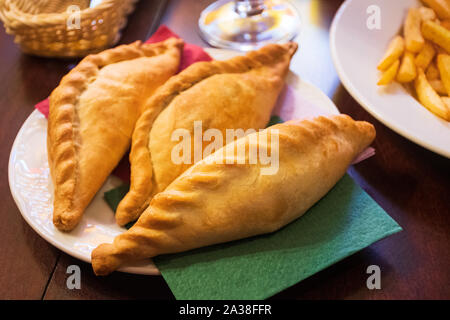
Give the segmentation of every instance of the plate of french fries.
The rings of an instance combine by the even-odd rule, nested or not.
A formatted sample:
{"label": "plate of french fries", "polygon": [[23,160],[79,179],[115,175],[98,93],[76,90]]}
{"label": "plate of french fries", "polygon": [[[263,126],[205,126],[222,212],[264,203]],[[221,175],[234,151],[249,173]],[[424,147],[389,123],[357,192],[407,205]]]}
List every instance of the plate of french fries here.
{"label": "plate of french fries", "polygon": [[342,83],[353,97],[371,114],[393,130],[420,145],[450,159],[450,0],[347,0],[338,11],[332,25],[330,35],[330,44],[333,60]]}

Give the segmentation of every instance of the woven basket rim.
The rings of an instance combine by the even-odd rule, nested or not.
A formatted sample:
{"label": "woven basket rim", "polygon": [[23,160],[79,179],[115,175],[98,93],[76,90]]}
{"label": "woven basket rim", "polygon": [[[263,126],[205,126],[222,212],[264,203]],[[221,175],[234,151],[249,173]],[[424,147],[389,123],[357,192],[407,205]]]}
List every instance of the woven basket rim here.
{"label": "woven basket rim", "polygon": [[[24,52],[38,56],[55,57],[82,57],[93,52],[98,52],[116,43],[120,36],[120,31],[126,24],[128,14],[132,12],[137,0],[104,0],[93,8],[87,8],[80,10],[80,28],[72,29],[67,27],[67,23],[71,18],[71,13],[66,11],[58,13],[42,13],[32,14],[21,11],[14,0],[0,0],[0,17],[8,34],[14,35],[14,42],[18,44]],[[92,39],[87,36],[98,32],[103,38]],[[97,27],[94,21],[98,21],[102,26]],[[29,4],[23,2],[24,8],[28,8]],[[98,19],[105,19],[104,22]]]}
{"label": "woven basket rim", "polygon": [[[10,2],[7,0],[0,0],[0,18],[5,24],[8,23],[9,27],[11,27],[10,22],[14,21],[14,23],[21,23],[27,25],[31,23],[35,23],[41,25],[41,26],[65,23],[71,14],[67,12],[55,13],[49,13],[35,14],[25,13],[15,6],[6,7],[6,2]],[[100,4],[95,7],[81,10],[81,19],[92,18],[102,12],[106,11],[117,5],[125,7],[136,2],[138,0],[103,0]]]}

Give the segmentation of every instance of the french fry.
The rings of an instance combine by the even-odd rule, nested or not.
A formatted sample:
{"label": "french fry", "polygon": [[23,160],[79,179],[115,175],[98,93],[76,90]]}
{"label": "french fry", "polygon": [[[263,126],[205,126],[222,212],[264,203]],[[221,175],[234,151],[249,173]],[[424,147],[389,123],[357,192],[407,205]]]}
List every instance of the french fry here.
{"label": "french fry", "polygon": [[430,63],[426,71],[426,78],[429,80],[435,80],[440,78],[440,73],[435,63],[433,62],[434,63]]}
{"label": "french fry", "polygon": [[425,21],[422,25],[422,33],[424,38],[433,42],[445,49],[448,52],[450,52],[450,30],[448,30],[442,26],[434,22],[430,21]]}
{"label": "french fry", "polygon": [[423,2],[434,10],[440,19],[449,19],[450,17],[450,1],[448,0],[422,0]]}
{"label": "french fry", "polygon": [[436,52],[436,51],[433,44],[427,41],[424,46],[420,53],[416,56],[414,61],[416,66],[421,68],[424,70],[426,70],[428,66],[431,62],[435,56]]}
{"label": "french fry", "polygon": [[395,78],[397,74],[400,65],[400,61],[398,58],[382,75],[382,76],[377,84],[380,86],[390,84]]}
{"label": "french fry", "polygon": [[440,24],[442,24],[440,25],[444,27],[449,30],[450,30],[450,19],[445,19],[447,20],[442,20]]}
{"label": "french fry", "polygon": [[421,32],[421,15],[419,9],[415,8],[410,8],[404,25],[404,36],[407,50],[416,53],[421,51],[425,43],[424,39]]}
{"label": "french fry", "polygon": [[419,68],[417,77],[415,81],[415,87],[418,99],[419,99],[420,103],[433,113],[438,116],[447,121],[450,121],[450,110],[438,94],[433,88],[428,81],[422,69]]}
{"label": "french fry", "polygon": [[444,54],[440,54],[437,58],[437,64],[438,68],[442,81],[443,84],[446,90],[446,92],[450,97],[450,55]]}
{"label": "french fry", "polygon": [[386,52],[383,58],[377,68],[382,71],[385,71],[391,67],[393,63],[401,57],[404,51],[405,44],[404,43],[404,39],[400,36],[396,36],[390,43]]}
{"label": "french fry", "polygon": [[437,18],[437,16],[434,10],[431,8],[425,7],[423,6],[419,8],[419,10],[422,21],[432,20],[436,20]]}
{"label": "french fry", "polygon": [[435,45],[436,54],[447,54],[448,52],[443,48],[438,45],[435,44],[434,47]]}
{"label": "french fry", "polygon": [[416,77],[417,75],[416,66],[414,62],[414,54],[410,52],[406,51],[404,55],[399,69],[397,75],[396,80],[401,83],[407,83],[413,81]]}
{"label": "french fry", "polygon": [[439,95],[443,95],[443,96],[447,95],[447,92],[445,87],[444,86],[442,81],[438,79],[434,80],[429,80],[429,82],[432,87]]}
{"label": "french fry", "polygon": [[440,99],[442,99],[444,103],[450,111],[450,97],[443,97]]}
{"label": "french fry", "polygon": [[384,56],[377,68],[383,72],[377,85],[387,85],[395,80],[403,85],[411,95],[416,96],[421,104],[430,111],[439,117],[450,122],[450,0],[421,0],[430,7],[410,8],[403,26],[403,38],[399,35],[392,39]]}

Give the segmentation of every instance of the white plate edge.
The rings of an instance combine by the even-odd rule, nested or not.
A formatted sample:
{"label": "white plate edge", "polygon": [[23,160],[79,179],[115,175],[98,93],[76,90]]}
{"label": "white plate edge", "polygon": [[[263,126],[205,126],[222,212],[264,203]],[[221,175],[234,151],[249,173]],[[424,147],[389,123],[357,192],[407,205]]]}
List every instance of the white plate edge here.
{"label": "white plate edge", "polygon": [[428,142],[410,134],[410,133],[396,126],[392,123],[382,117],[377,111],[370,107],[364,97],[359,95],[358,92],[346,75],[339,61],[336,46],[336,33],[337,25],[339,22],[343,13],[346,9],[354,0],[346,0],[339,8],[332,22],[330,29],[330,47],[333,63],[340,79],[343,85],[350,94],[366,111],[383,124],[395,132],[422,147],[445,157],[450,158],[450,151],[441,148],[428,143]]}

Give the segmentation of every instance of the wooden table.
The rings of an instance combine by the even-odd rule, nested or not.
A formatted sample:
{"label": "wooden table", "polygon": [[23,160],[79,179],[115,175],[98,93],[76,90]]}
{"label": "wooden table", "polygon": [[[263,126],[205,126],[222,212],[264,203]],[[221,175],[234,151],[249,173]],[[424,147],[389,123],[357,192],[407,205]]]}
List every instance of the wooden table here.
{"label": "wooden table", "polygon": [[[292,69],[305,79],[319,87],[331,97],[341,111],[355,118],[372,122],[377,128],[376,156],[350,169],[351,175],[405,230],[381,241],[276,295],[273,299],[450,299],[450,207],[448,194],[450,190],[450,161],[418,146],[393,132],[364,111],[342,86],[332,63],[329,48],[329,28],[333,17],[342,1],[321,0],[313,1],[295,1],[303,17],[304,27],[300,42],[300,49],[293,61]],[[33,105],[47,96],[74,62],[25,56],[13,43],[13,38],[0,29],[0,72],[2,83],[0,87],[0,151],[0,192],[4,197],[0,203],[0,299],[130,299],[137,298],[172,299],[173,295],[161,277],[115,273],[108,277],[100,278],[94,276],[89,265],[75,259],[58,250],[37,235],[22,218],[11,196],[7,179],[8,158],[13,141],[21,125],[33,110]],[[141,0],[120,42],[126,43],[139,39],[143,40],[161,23],[166,24],[188,42],[206,46],[198,35],[197,22],[200,12],[211,0],[171,0],[165,7],[153,1]],[[82,271],[81,290],[69,290],[66,286],[66,268],[73,263],[79,265]],[[382,290],[368,290],[366,286],[366,268],[374,264],[381,267]],[[151,19],[160,12],[160,19]]]}

